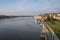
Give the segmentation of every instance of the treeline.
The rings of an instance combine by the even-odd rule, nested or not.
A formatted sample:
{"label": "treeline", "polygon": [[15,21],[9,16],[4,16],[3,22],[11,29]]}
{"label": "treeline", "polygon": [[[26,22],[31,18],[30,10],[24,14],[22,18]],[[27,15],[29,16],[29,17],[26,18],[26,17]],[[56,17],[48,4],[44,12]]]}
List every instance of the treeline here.
{"label": "treeline", "polygon": [[0,19],[4,19],[15,18],[19,16],[12,16],[0,15]]}

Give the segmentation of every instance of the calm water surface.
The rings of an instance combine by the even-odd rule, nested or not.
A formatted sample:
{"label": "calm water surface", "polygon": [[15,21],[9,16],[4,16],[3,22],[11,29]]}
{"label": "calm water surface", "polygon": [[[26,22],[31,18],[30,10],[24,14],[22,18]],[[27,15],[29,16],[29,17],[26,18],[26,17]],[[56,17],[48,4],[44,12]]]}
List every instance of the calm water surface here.
{"label": "calm water surface", "polygon": [[0,20],[0,40],[40,40],[40,25],[35,23],[34,18],[16,18],[12,19],[8,19]]}

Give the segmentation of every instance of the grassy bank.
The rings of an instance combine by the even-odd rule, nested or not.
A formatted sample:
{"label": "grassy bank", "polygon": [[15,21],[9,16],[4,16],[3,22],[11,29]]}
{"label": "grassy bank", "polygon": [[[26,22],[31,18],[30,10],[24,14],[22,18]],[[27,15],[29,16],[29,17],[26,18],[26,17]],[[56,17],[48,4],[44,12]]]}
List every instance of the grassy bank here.
{"label": "grassy bank", "polygon": [[53,30],[59,39],[60,39],[60,21],[54,21],[54,23],[50,22],[47,22],[48,24]]}

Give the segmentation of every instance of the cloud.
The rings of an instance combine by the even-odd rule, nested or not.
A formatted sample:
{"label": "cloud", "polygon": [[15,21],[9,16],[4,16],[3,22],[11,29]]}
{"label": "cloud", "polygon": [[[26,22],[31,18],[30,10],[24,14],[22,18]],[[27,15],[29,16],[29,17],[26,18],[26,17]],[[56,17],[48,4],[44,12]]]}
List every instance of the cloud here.
{"label": "cloud", "polygon": [[[60,8],[57,8],[60,6],[59,2],[60,4],[60,0],[14,0],[16,1],[12,0],[14,1],[11,0],[9,3],[9,1],[5,2],[7,1],[1,3],[6,3],[2,5],[0,2],[1,6],[0,4],[1,8],[0,6],[0,11],[1,13],[10,14],[8,15],[12,14],[15,15],[13,14],[19,15],[22,14],[20,15],[27,14],[34,14],[35,15],[36,14],[48,12],[57,12],[55,11],[59,12]],[[18,13],[19,14],[17,14],[17,13]]]}

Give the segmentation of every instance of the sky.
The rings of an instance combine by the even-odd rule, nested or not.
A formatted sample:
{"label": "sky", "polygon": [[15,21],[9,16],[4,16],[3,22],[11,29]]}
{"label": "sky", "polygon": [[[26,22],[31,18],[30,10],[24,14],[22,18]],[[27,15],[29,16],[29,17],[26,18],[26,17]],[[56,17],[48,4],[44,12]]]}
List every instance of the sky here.
{"label": "sky", "polygon": [[9,15],[37,15],[43,13],[47,13],[60,12],[60,0],[0,0],[0,14]]}

